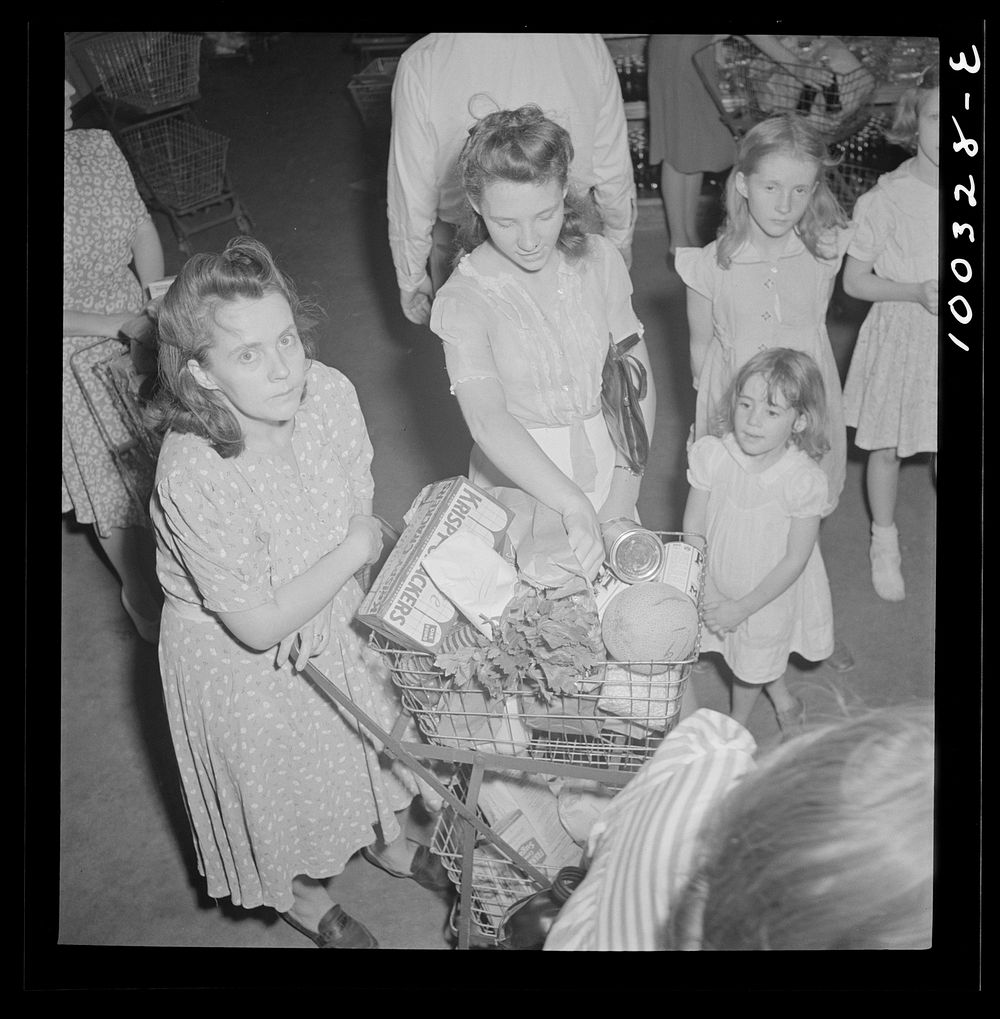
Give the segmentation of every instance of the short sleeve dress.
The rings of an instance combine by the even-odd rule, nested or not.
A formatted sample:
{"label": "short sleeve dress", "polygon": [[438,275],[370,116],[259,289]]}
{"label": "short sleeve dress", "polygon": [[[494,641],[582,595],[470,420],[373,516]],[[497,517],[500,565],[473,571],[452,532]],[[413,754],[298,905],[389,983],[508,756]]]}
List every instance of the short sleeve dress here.
{"label": "short sleeve dress", "polygon": [[[861,327],[844,388],[845,419],[848,426],[856,427],[856,445],[867,450],[895,447],[900,457],[937,450],[938,346],[938,319],[917,302],[879,302],[873,303]],[[878,180],[874,188],[859,198],[853,211],[857,230],[847,253],[865,262],[873,263],[877,276],[899,282],[919,282],[938,277],[938,188],[915,177],[912,158]]]}
{"label": "short sleeve dress", "polygon": [[[66,310],[99,314],[140,312],[144,303],[141,285],[130,268],[135,233],[149,214],[137,191],[129,166],[109,131],[75,129],[64,133],[64,251],[63,306]],[[152,485],[152,474],[136,478],[136,488],[145,494],[139,499],[133,499],[94,419],[71,364],[75,363],[95,407],[113,442],[119,443],[130,437],[121,420],[120,405],[92,372],[92,365],[128,348],[113,338],[74,336],[63,339],[62,513],[73,511],[78,522],[92,524],[102,537],[110,536],[111,528],[147,524],[144,502]]]}
{"label": "short sleeve dress", "polygon": [[[165,701],[199,863],[210,895],[250,908],[265,904],[283,912],[292,906],[291,879],[301,874],[319,878],[340,874],[353,852],[375,841],[374,824],[380,823],[388,841],[400,832],[394,814],[413,798],[394,775],[382,769],[373,737],[288,664],[275,668],[275,648],[259,653],[240,643],[217,618],[216,612],[247,610],[273,599],[273,591],[307,569],[345,538],[351,514],[372,494],[371,447],[354,388],[340,372],[314,361],[309,370],[306,395],[296,417],[292,444],[298,465],[252,452],[223,460],[205,440],[188,434],[167,433],[159,459],[150,511],[157,537],[157,570],[165,595],[158,648]],[[400,709],[384,662],[366,646],[366,636],[353,617],[364,593],[352,577],[332,600],[330,644],[312,663],[379,723],[390,728]]]}
{"label": "short sleeve dress", "polygon": [[703,248],[681,248],[676,255],[676,270],[686,285],[713,303],[713,340],[705,356],[698,387],[694,433],[696,439],[716,431],[714,421],[726,389],[744,363],[760,350],[784,346],[810,354],[817,362],[824,382],[827,405],[827,437],[831,445],[821,464],[829,480],[829,503],[826,514],[836,507],[846,476],[846,427],[844,423],[841,383],[826,324],[827,311],[839,268],[852,233],[851,228],[833,230],[826,246],[832,257],[820,260],[813,256],[796,233],[791,233],[786,251],[776,262],[763,257],[749,241],[735,252],[728,270],[718,265],[715,240]]}
{"label": "short sleeve dress", "polygon": [[[644,330],[631,305],[632,284],[622,256],[605,237],[590,234],[586,253],[573,263],[559,250],[557,294],[551,306],[542,308],[511,274],[484,275],[475,269],[466,255],[433,300],[430,327],[442,340],[452,390],[466,380],[495,379],[502,385],[509,412],[524,426],[539,445],[600,509],[610,489],[616,453],[601,410],[602,371],[611,338],[617,341]],[[474,445],[470,460],[470,481],[486,486],[517,487]]]}
{"label": "short sleeve dress", "polygon": [[[749,472],[747,459],[730,432],[723,438],[708,435],[695,442],[689,452],[688,480],[692,487],[709,492],[706,526],[709,574],[722,596],[734,599],[748,595],[784,556],[792,518],[820,516],[827,499],[827,478],[818,465],[796,446],[789,446],[780,460],[760,473]],[[740,681],[761,685],[779,678],[786,670],[789,653],[796,652],[809,661],[826,660],[834,648],[832,602],[825,566],[817,542],[800,576],[785,592],[741,623],[735,630],[721,636],[704,628],[701,651],[719,651]]]}

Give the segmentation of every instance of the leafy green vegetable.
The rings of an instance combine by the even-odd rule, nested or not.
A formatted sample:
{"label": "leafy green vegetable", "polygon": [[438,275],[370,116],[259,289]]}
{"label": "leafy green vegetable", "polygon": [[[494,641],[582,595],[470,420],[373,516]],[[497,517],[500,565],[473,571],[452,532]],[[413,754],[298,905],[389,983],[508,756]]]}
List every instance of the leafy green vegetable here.
{"label": "leafy green vegetable", "polygon": [[492,641],[481,635],[476,646],[438,654],[435,661],[439,668],[455,676],[460,685],[475,680],[494,698],[529,688],[548,704],[558,692],[574,691],[576,683],[606,658],[596,606],[592,594],[582,592],[560,597],[553,597],[523,582],[493,628]]}

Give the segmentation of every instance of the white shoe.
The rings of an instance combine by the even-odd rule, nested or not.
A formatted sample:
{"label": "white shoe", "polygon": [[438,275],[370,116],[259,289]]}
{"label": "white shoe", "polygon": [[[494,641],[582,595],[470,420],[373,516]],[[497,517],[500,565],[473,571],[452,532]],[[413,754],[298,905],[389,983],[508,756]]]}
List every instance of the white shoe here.
{"label": "white shoe", "polygon": [[905,585],[901,572],[901,556],[898,544],[898,533],[895,525],[885,528],[873,524],[870,556],[873,586],[880,598],[890,601],[901,601],[905,599]]}

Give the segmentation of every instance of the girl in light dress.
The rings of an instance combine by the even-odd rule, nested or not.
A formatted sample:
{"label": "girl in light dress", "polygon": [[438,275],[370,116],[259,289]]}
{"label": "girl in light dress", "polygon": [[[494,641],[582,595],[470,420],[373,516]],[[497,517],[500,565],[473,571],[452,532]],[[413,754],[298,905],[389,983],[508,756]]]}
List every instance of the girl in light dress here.
{"label": "girl in light dress", "polygon": [[785,684],[789,653],[796,652],[809,660],[824,660],[833,651],[833,624],[830,588],[817,541],[820,521],[828,501],[828,480],[819,463],[827,449],[825,425],[826,405],[822,376],[813,358],[801,352],[778,347],[757,353],[739,370],[726,397],[716,435],[702,436],[690,448],[688,478],[691,487],[684,515],[683,530],[705,535],[710,550],[703,617],[706,628],[701,651],[720,651],[736,678],[731,691],[731,715],[745,726],[762,688],[769,694],[781,729],[786,735],[803,722],[803,706]]}
{"label": "girl in light dress", "polygon": [[472,128],[458,164],[468,203],[467,214],[457,233],[461,252],[454,271],[435,297],[429,326],[442,339],[450,382],[475,443],[470,460],[469,479],[481,485],[519,488],[560,514],[572,548],[584,572],[594,577],[605,557],[600,522],[634,516],[641,478],[617,451],[601,412],[602,371],[610,343],[638,333],[639,341],[630,351],[644,365],[649,385],[641,406],[648,435],[654,435],[656,394],[642,327],[632,307],[630,277],[621,253],[599,233],[589,232],[582,202],[574,193],[568,176],[574,150],[569,134],[535,105],[487,114]]}
{"label": "girl in light dress", "polygon": [[[703,248],[683,248],[676,253],[676,270],[686,285],[692,377],[697,394],[693,441],[711,433],[728,388],[740,368],[757,352],[779,346],[802,351],[814,358],[822,377],[827,405],[825,428],[826,451],[820,463],[828,478],[828,501],[821,514],[826,517],[837,505],[846,475],[846,429],[843,418],[841,382],[826,326],[827,308],[852,228],[826,182],[826,171],[834,162],[822,137],[797,114],[781,114],[756,124],[740,141],[734,166],[727,180],[725,196],[726,217],[716,240]],[[854,660],[843,642],[839,641],[826,664],[840,673],[854,667]]]}
{"label": "girl in light dress", "polygon": [[892,128],[886,133],[889,140],[916,151],[894,171],[881,176],[874,187],[858,199],[854,212],[856,231],[847,252],[843,280],[845,293],[873,303],[858,336],[844,390],[846,425],[856,428],[855,445],[868,451],[866,485],[872,519],[870,553],[873,586],[880,597],[895,602],[905,597],[895,513],[901,459],[921,452],[937,453],[939,77],[936,66],[925,72],[920,82],[900,98]]}

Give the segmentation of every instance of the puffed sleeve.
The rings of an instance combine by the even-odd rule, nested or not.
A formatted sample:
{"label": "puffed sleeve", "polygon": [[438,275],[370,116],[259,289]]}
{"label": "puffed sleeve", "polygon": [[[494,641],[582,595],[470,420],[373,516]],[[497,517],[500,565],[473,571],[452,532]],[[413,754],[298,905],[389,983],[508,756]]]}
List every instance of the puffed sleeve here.
{"label": "puffed sleeve", "polygon": [[874,263],[886,246],[891,225],[889,219],[884,214],[884,205],[879,199],[879,184],[874,188],[860,196],[855,205],[852,222],[856,228],[846,253],[865,263]]}
{"label": "puffed sleeve", "polygon": [[675,255],[675,269],[687,287],[713,301],[716,294],[718,273],[721,271],[716,259],[716,244],[714,241],[702,248],[679,248]]}
{"label": "puffed sleeve", "polygon": [[117,193],[121,196],[123,213],[128,218],[132,234],[149,216],[149,211],[139,194],[130,168],[123,154],[112,136],[109,132],[101,131],[102,156],[106,162],[110,177],[114,180]]}
{"label": "puffed sleeve", "polygon": [[373,449],[355,387],[348,377],[336,369],[314,363],[310,376],[310,387],[315,377],[322,410],[320,425],[325,437],[333,442],[349,479],[352,495],[356,501],[367,502],[373,498],[374,484],[371,469]]}
{"label": "puffed sleeve", "polygon": [[201,463],[172,471],[158,482],[155,495],[160,513],[158,526],[167,532],[162,536],[192,580],[208,611],[236,612],[251,609],[272,600],[268,545],[270,536],[257,528],[255,515],[247,505],[235,478],[212,473],[208,466]]}
{"label": "puffed sleeve", "polygon": [[641,338],[644,334],[644,326],[635,314],[631,299],[633,291],[632,281],[620,251],[607,239],[599,235],[592,235],[591,240],[601,253],[602,273],[606,298],[606,306],[609,326],[616,342],[637,332]]}
{"label": "puffed sleeve", "polygon": [[430,329],[443,340],[446,366],[453,391],[455,386],[461,382],[482,379],[500,379],[489,339],[489,332],[485,310],[461,293],[449,293],[446,285],[437,295],[432,306]]}
{"label": "puffed sleeve", "polygon": [[785,498],[790,516],[802,518],[807,517],[822,516],[828,507],[828,482],[826,474],[818,465],[810,461],[803,469],[792,472],[789,476],[785,490]]}
{"label": "puffed sleeve", "polygon": [[722,442],[718,437],[711,435],[706,435],[694,442],[689,451],[687,477],[688,483],[694,488],[702,490],[711,490],[715,473],[721,459],[726,453]]}

